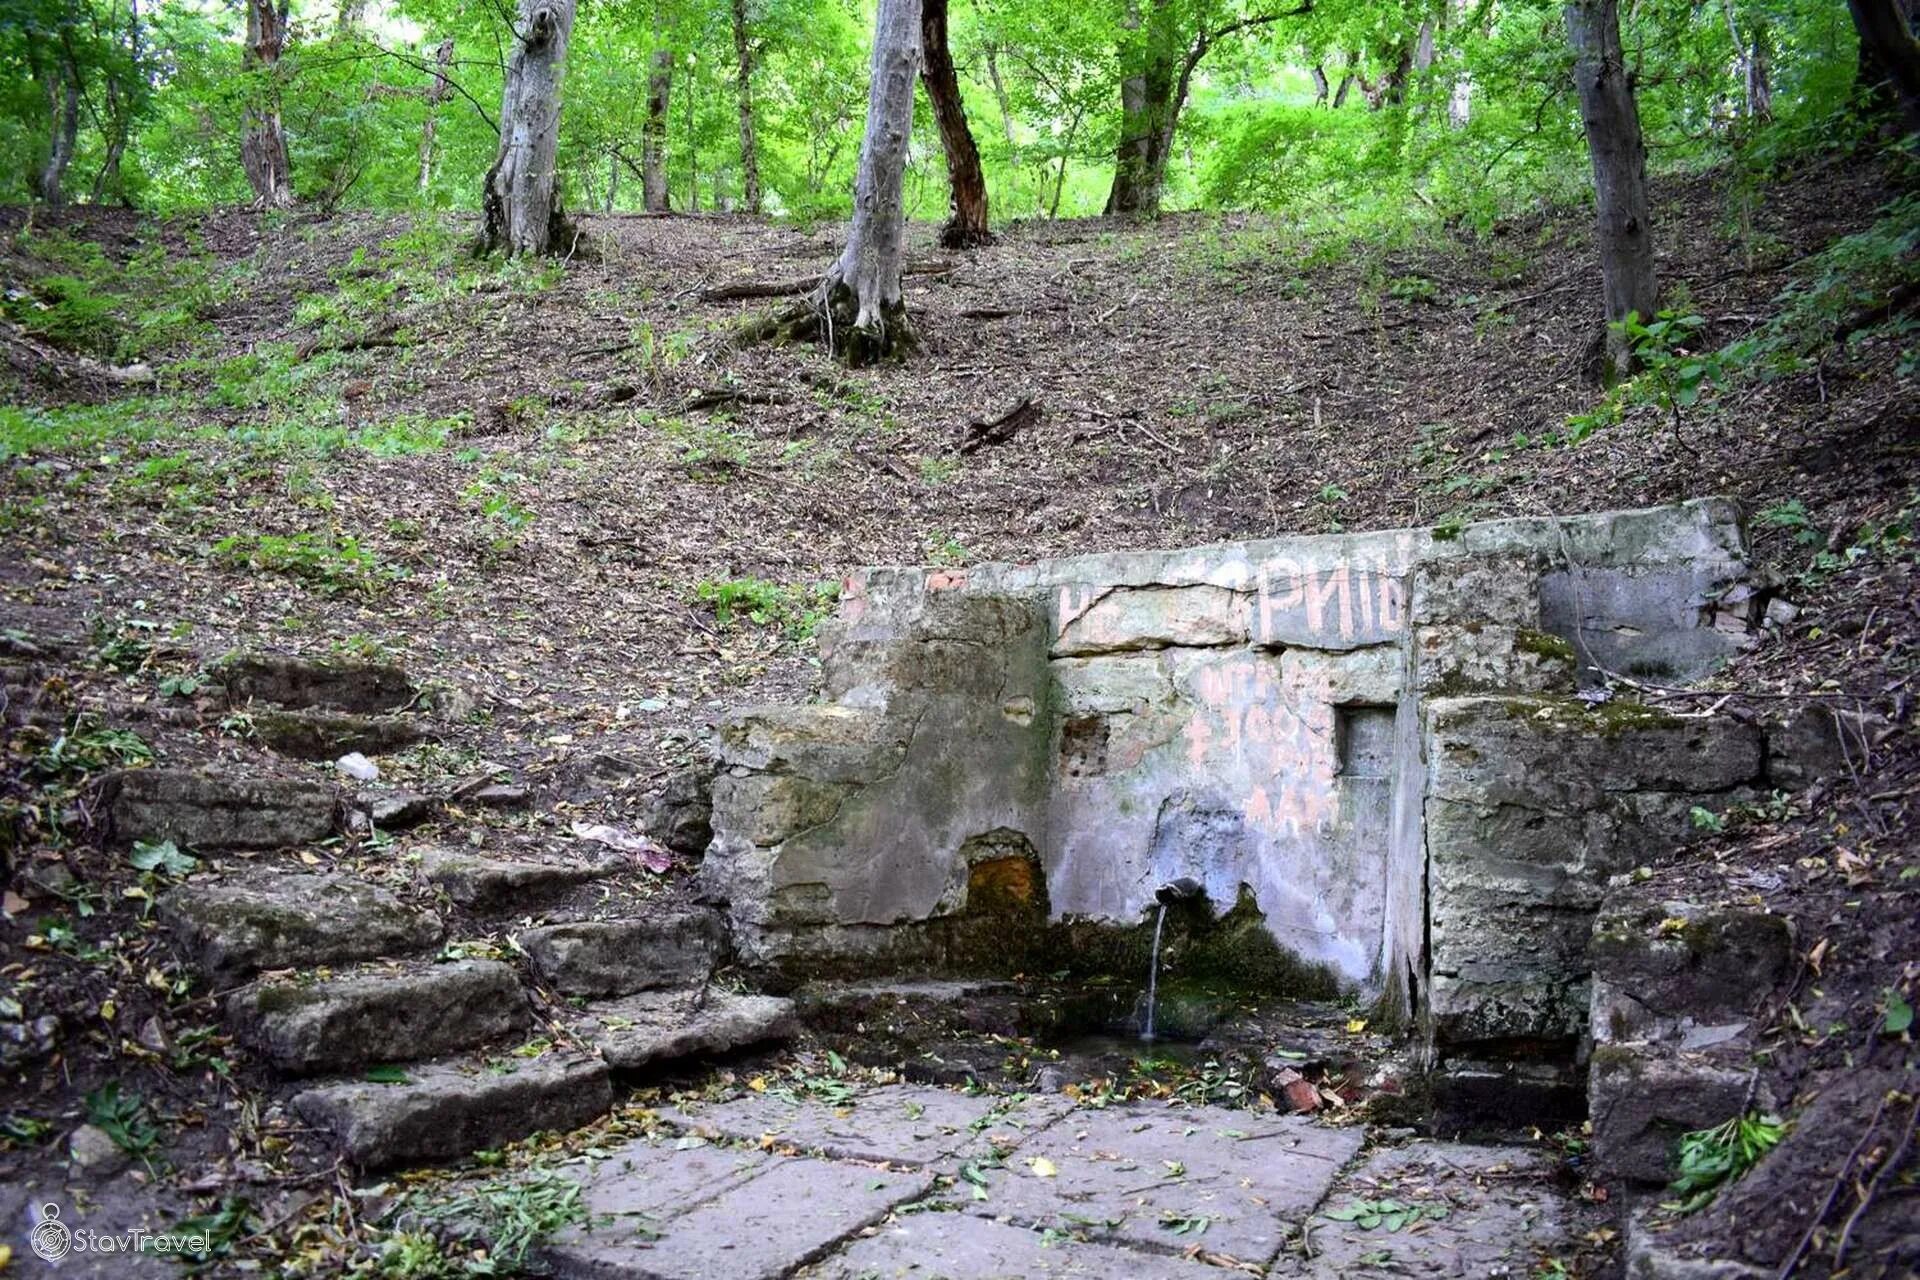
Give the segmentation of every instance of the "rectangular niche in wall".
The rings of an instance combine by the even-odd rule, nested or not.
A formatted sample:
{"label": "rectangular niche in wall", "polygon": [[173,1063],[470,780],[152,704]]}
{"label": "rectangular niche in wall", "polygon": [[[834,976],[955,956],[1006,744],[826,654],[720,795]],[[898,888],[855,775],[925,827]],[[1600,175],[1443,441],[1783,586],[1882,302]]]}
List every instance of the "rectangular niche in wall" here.
{"label": "rectangular niche in wall", "polygon": [[1336,706],[1336,737],[1340,776],[1347,778],[1384,780],[1390,777],[1395,735],[1396,709],[1390,705],[1366,704],[1346,704]]}

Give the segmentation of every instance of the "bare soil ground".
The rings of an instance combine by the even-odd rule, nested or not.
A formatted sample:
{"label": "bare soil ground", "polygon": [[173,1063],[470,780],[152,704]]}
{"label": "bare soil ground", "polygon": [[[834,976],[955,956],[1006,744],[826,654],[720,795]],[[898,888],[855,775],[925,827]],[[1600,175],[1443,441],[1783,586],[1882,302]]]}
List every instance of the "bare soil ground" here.
{"label": "bare soil ground", "polygon": [[[1911,1041],[1877,1031],[1888,988],[1914,989],[1920,942],[1913,703],[1920,601],[1911,533],[1920,432],[1898,335],[1879,329],[1792,377],[1743,383],[1697,411],[1636,410],[1573,447],[1551,442],[1598,398],[1586,371],[1597,323],[1597,270],[1583,213],[1550,210],[1479,236],[1435,236],[1398,248],[1309,246],[1260,217],[1178,217],[1147,226],[1092,222],[1017,225],[979,252],[945,254],[917,227],[907,298],[924,345],[908,365],[848,372],[814,348],[734,345],[733,330],[777,301],[716,299],[729,285],[802,281],[829,263],[839,233],[718,217],[584,218],[593,251],[560,269],[472,267],[457,250],[462,228],[370,215],[277,224],[237,212],[166,224],[80,209],[56,224],[121,261],[156,243],[204,258],[224,282],[197,332],[145,354],[158,382],[144,387],[9,325],[4,348],[15,405],[99,405],[99,435],[57,437],[0,460],[0,623],[75,641],[48,705],[146,706],[141,729],[167,758],[280,767],[219,726],[219,710],[160,688],[227,650],[254,648],[386,657],[470,695],[475,711],[450,742],[402,763],[403,779],[502,764],[544,791],[534,827],[632,819],[651,786],[696,749],[701,724],[723,706],[807,696],[815,585],[869,562],[959,562],[1634,506],[1723,492],[1763,514],[1797,502],[1806,522],[1760,521],[1755,550],[1800,612],[1725,677],[1730,713],[1813,691],[1880,718],[1873,752],[1787,814],[1734,830],[1671,875],[1677,892],[1759,870],[1766,899],[1800,921],[1802,944],[1831,940],[1778,1013],[1777,1091],[1788,1098],[1869,1063],[1913,1084]],[[1662,281],[1707,321],[1706,346],[1755,330],[1808,255],[1870,221],[1890,178],[1872,162],[1823,163],[1764,192],[1742,230],[1735,195],[1711,175],[1661,184]],[[29,1109],[54,1115],[126,1052],[112,1028],[71,1051],[100,1059],[34,1091]],[[1859,1134],[1835,1132],[1777,1191],[1815,1207]],[[1041,413],[1009,441],[968,449],[969,428],[1025,401]],[[9,211],[0,268],[24,286],[50,269],[15,244],[25,215]],[[618,760],[629,781],[576,808],[581,760]],[[40,964],[43,985],[71,958],[21,953],[24,919],[0,924],[0,959]],[[713,590],[746,578],[780,585],[719,616]],[[31,815],[15,823],[17,868],[51,851]],[[1777,1215],[1748,1226],[1777,1257],[1797,1231]],[[128,636],[146,646],[124,672],[92,659]],[[1890,1248],[1891,1229],[1856,1232],[1855,1250]],[[10,770],[46,743],[15,737]]]}

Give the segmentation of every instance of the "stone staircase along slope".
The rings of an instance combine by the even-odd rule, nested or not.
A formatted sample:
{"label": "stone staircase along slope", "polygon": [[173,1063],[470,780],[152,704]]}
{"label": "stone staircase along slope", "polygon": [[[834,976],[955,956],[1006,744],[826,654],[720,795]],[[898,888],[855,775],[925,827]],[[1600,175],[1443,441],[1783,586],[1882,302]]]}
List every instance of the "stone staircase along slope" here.
{"label": "stone staircase along slope", "polygon": [[[656,908],[622,889],[632,864],[599,846],[575,842],[536,857],[433,844],[365,868],[322,867],[308,850],[350,826],[363,832],[416,823],[441,809],[441,798],[375,791],[347,804],[332,784],[305,778],[159,767],[118,772],[101,787],[110,838],[121,843],[169,840],[203,858],[201,870],[160,897],[156,913],[183,957],[221,997],[228,1028],[277,1081],[294,1113],[326,1134],[347,1159],[365,1169],[457,1158],[538,1132],[584,1126],[613,1107],[616,1073],[641,1071],[784,1038],[795,1026],[791,1001],[722,990],[712,980],[730,954],[725,921],[712,911]],[[431,722],[411,711],[422,695],[397,667],[305,663],[293,658],[248,656],[219,668],[228,696],[283,755],[308,760],[347,750],[376,751],[434,736]],[[485,938],[516,929],[517,957]],[[480,787],[455,789],[486,804]]]}

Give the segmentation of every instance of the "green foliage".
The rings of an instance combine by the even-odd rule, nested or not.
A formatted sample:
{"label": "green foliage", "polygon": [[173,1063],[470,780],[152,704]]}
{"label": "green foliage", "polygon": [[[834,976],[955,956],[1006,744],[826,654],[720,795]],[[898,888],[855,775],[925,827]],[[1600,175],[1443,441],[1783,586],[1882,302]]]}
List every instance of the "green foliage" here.
{"label": "green foliage", "polygon": [[123,1092],[118,1081],[111,1081],[84,1096],[84,1109],[88,1122],[101,1129],[120,1149],[141,1162],[151,1171],[155,1170],[161,1136],[151,1117],[147,1104],[139,1094],[131,1091]]}
{"label": "green foliage", "polygon": [[712,606],[717,623],[723,630],[742,620],[758,627],[779,627],[794,641],[809,640],[838,599],[838,584],[830,582],[787,585],[754,578],[705,581],[696,586],[695,600]]}
{"label": "green foliage", "polygon": [[1382,1199],[1374,1201],[1360,1201],[1340,1209],[1325,1211],[1322,1216],[1332,1221],[1350,1224],[1359,1230],[1368,1231],[1383,1227],[1388,1233],[1395,1233],[1424,1221],[1440,1221],[1449,1217],[1449,1210],[1445,1205]]}
{"label": "green foliage", "polygon": [[1666,1206],[1679,1213],[1691,1213],[1713,1201],[1722,1187],[1744,1176],[1763,1156],[1781,1141],[1787,1126],[1777,1118],[1748,1113],[1708,1129],[1685,1133],[1678,1141],[1675,1152],[1678,1173],[1670,1188],[1680,1199]]}
{"label": "green foliage", "polygon": [[382,593],[400,573],[384,564],[353,537],[323,533],[303,532],[289,536],[266,534],[235,534],[222,539],[212,547],[215,561],[228,568],[278,573],[302,580],[329,595],[354,594],[371,597]]}
{"label": "green foliage", "polygon": [[104,727],[89,713],[81,713],[54,742],[33,757],[31,768],[36,775],[50,779],[74,778],[107,768],[120,768],[150,762],[153,757],[152,749],[133,731]]}
{"label": "green foliage", "polygon": [[[491,1242],[488,1274],[518,1274],[533,1249],[559,1231],[589,1220],[580,1182],[553,1169],[534,1169],[518,1175],[479,1182],[450,1194],[440,1191],[419,1194],[412,1205],[422,1218],[468,1231],[476,1229]],[[406,1258],[413,1270],[385,1270],[388,1276],[430,1276],[448,1273],[425,1269],[429,1255],[417,1240],[400,1248],[394,1260],[396,1265]]]}

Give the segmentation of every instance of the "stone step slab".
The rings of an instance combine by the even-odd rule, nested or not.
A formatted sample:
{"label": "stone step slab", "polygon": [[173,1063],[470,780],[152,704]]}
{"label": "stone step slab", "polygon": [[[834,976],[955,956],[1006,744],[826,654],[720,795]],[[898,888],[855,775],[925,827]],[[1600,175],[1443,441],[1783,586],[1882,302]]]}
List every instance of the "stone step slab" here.
{"label": "stone step slab", "polygon": [[715,912],[686,909],[627,919],[559,924],[530,929],[518,939],[540,977],[562,994],[595,997],[619,996],[671,987],[688,987],[702,985],[727,955],[725,924]]}
{"label": "stone step slab", "polygon": [[339,802],[332,786],[300,779],[257,777],[168,769],[118,771],[105,781],[103,793],[114,838],[120,842],[171,840],[193,850],[268,849],[295,846],[324,840],[334,833]]}
{"label": "stone step slab", "polygon": [[553,1052],[534,1058],[483,1063],[465,1059],[445,1060],[407,1067],[402,1083],[344,1080],[312,1087],[292,1098],[296,1114],[327,1133],[346,1160],[365,1170],[460,1158],[544,1131],[566,1131],[588,1124],[612,1108],[613,1096],[607,1065],[601,1059]]}
{"label": "stone step slab", "polygon": [[420,858],[423,871],[429,881],[445,891],[452,901],[466,907],[482,910],[514,907],[551,898],[575,886],[609,877],[619,868],[611,859],[587,863],[554,863],[498,858],[458,848],[436,848],[427,850]]}
{"label": "stone step slab", "polygon": [[437,920],[406,906],[385,890],[345,875],[289,874],[181,885],[159,898],[158,915],[195,966],[218,982],[231,982],[261,971],[340,964],[417,952],[439,942],[444,931]]}
{"label": "stone step slab", "polygon": [[[540,1250],[540,1261],[563,1280],[775,1280],[828,1253],[847,1238],[882,1219],[896,1206],[925,1196],[934,1177],[926,1171],[902,1172],[803,1158],[772,1157],[693,1204],[662,1202],[658,1188],[681,1185],[677,1177],[662,1172],[687,1153],[650,1145],[618,1149],[590,1175],[585,1199],[598,1216],[587,1224],[566,1229]],[[631,1191],[633,1207],[622,1213],[611,1210]]]}
{"label": "stone step slab", "polygon": [[640,1071],[689,1059],[721,1055],[742,1048],[790,1038],[797,1030],[794,1001],[778,997],[713,991],[645,993],[588,1007],[572,1028],[594,1046],[616,1071]]}
{"label": "stone step slab", "polygon": [[374,757],[407,746],[432,736],[421,721],[403,716],[373,716],[317,710],[262,709],[250,713],[254,740],[281,754],[304,760],[333,760],[353,751]]}
{"label": "stone step slab", "polygon": [[241,1042],[283,1072],[302,1075],[345,1070],[372,1063],[402,1062],[443,1055],[499,1040],[522,1030],[529,1021],[528,1003],[514,967],[496,960],[466,960],[446,964],[358,973],[316,982],[259,982],[234,996],[226,1013]]}
{"label": "stone step slab", "polygon": [[218,663],[212,673],[224,686],[233,703],[264,702],[291,708],[325,708],[352,713],[365,714],[398,710],[413,701],[419,693],[404,669],[390,664],[354,662],[319,662],[279,654],[240,654]]}

